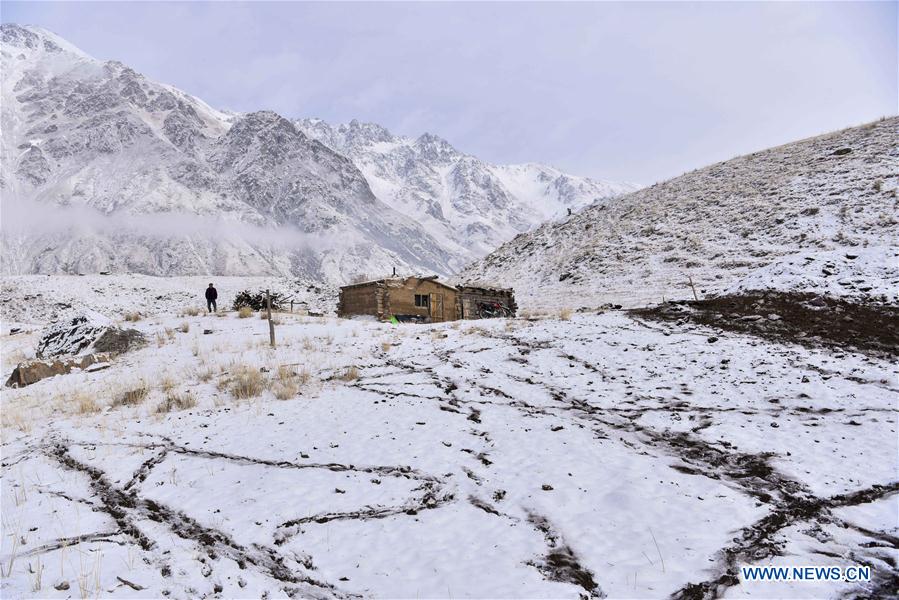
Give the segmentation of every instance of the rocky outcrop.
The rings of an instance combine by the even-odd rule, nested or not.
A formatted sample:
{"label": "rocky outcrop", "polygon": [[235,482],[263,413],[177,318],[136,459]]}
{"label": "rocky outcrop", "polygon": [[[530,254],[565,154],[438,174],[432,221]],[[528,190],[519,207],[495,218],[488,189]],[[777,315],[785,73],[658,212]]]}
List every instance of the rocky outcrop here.
{"label": "rocky outcrop", "polygon": [[145,344],[145,336],[139,331],[132,329],[125,329],[113,326],[110,321],[97,314],[82,314],[64,320],[48,328],[39,340],[36,352],[38,358],[81,355],[95,352],[117,354],[123,353]]}
{"label": "rocky outcrop", "polygon": [[110,326],[109,322],[92,315],[77,315],[50,326],[43,334],[37,344],[36,354],[37,358],[45,358],[69,355],[77,355],[86,349]]}
{"label": "rocky outcrop", "polygon": [[71,358],[45,360],[37,359],[20,363],[14,370],[6,382],[6,387],[18,388],[33,384],[40,380],[58,375],[66,374],[76,369],[88,369],[96,365],[109,362],[110,355],[101,353]]}

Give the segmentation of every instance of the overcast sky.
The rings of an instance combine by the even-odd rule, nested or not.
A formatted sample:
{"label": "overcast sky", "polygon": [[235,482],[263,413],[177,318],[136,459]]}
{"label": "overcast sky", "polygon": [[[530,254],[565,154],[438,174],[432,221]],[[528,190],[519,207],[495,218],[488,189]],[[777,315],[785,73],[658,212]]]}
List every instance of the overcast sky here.
{"label": "overcast sky", "polygon": [[427,131],[444,137],[460,149],[495,163],[544,162],[577,174],[648,184],[735,155],[890,115],[897,112],[897,3],[855,3],[327,3],[36,3],[3,2],[0,6],[2,21],[38,25],[56,32],[98,59],[118,59],[153,79],[172,84],[218,107],[239,111],[270,109],[291,117],[317,116],[336,123],[354,119],[377,122],[397,133],[415,136]]}

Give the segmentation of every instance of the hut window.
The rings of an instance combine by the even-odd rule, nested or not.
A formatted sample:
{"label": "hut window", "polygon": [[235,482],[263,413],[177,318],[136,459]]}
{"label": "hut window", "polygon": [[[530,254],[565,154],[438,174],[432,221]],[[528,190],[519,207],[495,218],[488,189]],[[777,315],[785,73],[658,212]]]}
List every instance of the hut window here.
{"label": "hut window", "polygon": [[426,294],[414,294],[414,303],[416,307],[420,307],[427,308],[429,307],[429,296]]}

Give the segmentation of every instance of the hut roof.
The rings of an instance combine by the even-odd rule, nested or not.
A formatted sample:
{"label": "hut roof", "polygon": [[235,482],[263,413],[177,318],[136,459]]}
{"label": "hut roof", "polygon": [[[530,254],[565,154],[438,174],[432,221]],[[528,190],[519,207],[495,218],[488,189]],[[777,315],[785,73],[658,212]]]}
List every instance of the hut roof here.
{"label": "hut roof", "polygon": [[340,287],[345,288],[359,287],[377,284],[382,284],[388,286],[399,286],[404,284],[411,279],[417,279],[421,281],[431,281],[441,286],[455,291],[458,288],[438,280],[436,276],[422,277],[424,276],[409,276],[407,277],[389,277],[350,284]]}

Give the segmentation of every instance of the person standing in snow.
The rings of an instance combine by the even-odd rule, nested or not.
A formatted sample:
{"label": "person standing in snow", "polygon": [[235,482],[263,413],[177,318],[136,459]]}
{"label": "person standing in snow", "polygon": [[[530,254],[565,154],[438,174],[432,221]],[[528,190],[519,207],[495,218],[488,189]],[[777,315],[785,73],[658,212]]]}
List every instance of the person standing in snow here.
{"label": "person standing in snow", "polygon": [[208,313],[215,312],[217,311],[216,301],[217,297],[217,291],[211,282],[205,292],[205,297],[207,301],[207,309]]}

